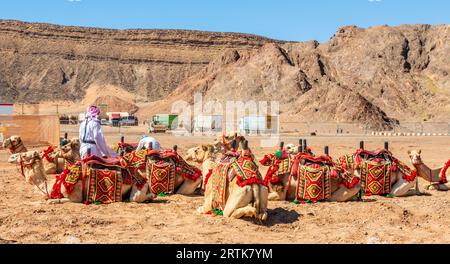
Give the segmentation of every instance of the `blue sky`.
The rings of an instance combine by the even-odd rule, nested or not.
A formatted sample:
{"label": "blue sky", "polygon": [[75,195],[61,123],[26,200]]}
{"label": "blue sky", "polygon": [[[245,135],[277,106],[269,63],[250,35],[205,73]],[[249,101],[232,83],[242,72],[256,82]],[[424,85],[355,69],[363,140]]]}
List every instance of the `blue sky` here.
{"label": "blue sky", "polygon": [[43,22],[66,25],[88,26],[120,29],[133,28],[188,29],[250,33],[285,40],[301,41],[315,39],[322,42],[328,40],[334,33],[338,27],[345,25],[356,25],[362,27],[386,24],[391,25],[424,23],[429,24],[450,24],[450,1],[443,0],[286,0],[177,0],[1,0],[0,9],[0,19],[13,19],[34,22]]}

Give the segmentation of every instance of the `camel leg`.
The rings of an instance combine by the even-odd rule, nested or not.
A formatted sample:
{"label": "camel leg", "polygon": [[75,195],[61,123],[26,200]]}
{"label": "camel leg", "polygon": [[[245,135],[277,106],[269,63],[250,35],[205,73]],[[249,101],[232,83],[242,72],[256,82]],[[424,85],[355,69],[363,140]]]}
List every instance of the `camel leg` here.
{"label": "camel leg", "polygon": [[212,207],[212,193],[208,195],[205,195],[204,202],[203,206],[199,207],[197,210],[198,213],[203,214],[207,213],[207,212],[211,211]]}
{"label": "camel leg", "polygon": [[330,201],[335,202],[345,202],[350,200],[357,195],[360,190],[361,186],[360,183],[358,183],[351,189],[349,189],[342,185],[341,187],[334,192],[333,192],[331,196]]}
{"label": "camel leg", "polygon": [[182,195],[190,195],[194,193],[197,188],[198,188],[202,181],[203,180],[199,177],[195,182],[191,180],[185,180],[176,193]]}
{"label": "camel leg", "polygon": [[[230,217],[233,215],[234,211],[240,208],[247,207],[245,206],[249,205],[252,200],[253,196],[253,192],[251,186],[246,186],[241,188],[237,188],[230,196],[228,200],[224,209],[223,215],[226,217]],[[252,211],[249,210],[245,211],[245,215],[250,216],[256,216],[257,212],[256,211],[256,207],[255,209],[254,206]]]}
{"label": "camel leg", "polygon": [[433,190],[446,191],[450,190],[450,182],[443,184],[435,183],[428,186],[427,185],[427,190]]}
{"label": "camel leg", "polygon": [[61,198],[63,199],[50,199],[45,202],[48,204],[62,204],[70,202],[70,199],[66,198]]}
{"label": "camel leg", "polygon": [[407,195],[409,190],[414,186],[415,182],[416,181],[409,182],[404,179],[403,179],[401,175],[400,175],[396,178],[398,178],[397,182],[392,186],[391,194],[396,197],[406,196]]}
{"label": "camel leg", "polygon": [[268,201],[269,191],[267,187],[260,185],[260,211],[258,217],[263,221],[267,220],[268,214],[267,209],[268,205]]}
{"label": "camel leg", "polygon": [[146,201],[152,201],[156,196],[148,191],[149,186],[147,185],[149,184],[145,184],[140,191],[137,187],[138,186],[132,186],[132,188],[130,194],[130,202],[142,203]]}
{"label": "camel leg", "polygon": [[245,216],[252,217],[256,215],[256,208],[255,208],[250,204],[246,206],[241,208],[237,208],[232,214],[231,217],[238,219]]}

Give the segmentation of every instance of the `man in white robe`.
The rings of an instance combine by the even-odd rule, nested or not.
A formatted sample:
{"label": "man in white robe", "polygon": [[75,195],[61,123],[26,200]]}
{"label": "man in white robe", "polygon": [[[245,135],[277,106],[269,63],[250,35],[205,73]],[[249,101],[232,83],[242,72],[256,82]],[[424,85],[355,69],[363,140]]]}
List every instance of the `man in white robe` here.
{"label": "man in white robe", "polygon": [[88,149],[90,149],[90,154],[100,157],[115,157],[119,154],[116,153],[107,146],[102,130],[100,122],[98,119],[100,112],[99,108],[96,106],[90,106],[87,111],[86,115],[86,119],[81,123],[79,131],[79,139],[81,143],[80,150],[80,155],[82,159],[88,155]]}
{"label": "man in white robe", "polygon": [[152,145],[152,149],[155,150],[160,150],[160,144],[155,138],[148,136],[143,136],[140,141],[136,150],[137,151],[144,149],[148,149],[150,148],[150,144]]}

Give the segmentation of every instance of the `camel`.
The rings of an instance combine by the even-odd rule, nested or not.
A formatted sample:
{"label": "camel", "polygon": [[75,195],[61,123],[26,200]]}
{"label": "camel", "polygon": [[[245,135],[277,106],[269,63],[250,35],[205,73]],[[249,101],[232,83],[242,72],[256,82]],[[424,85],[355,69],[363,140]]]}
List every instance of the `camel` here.
{"label": "camel", "polygon": [[[235,152],[236,140],[231,144],[232,150],[224,154],[220,162],[215,167],[212,154],[213,152],[211,148],[198,147],[196,154],[192,154],[197,162],[202,162],[203,175],[207,175],[205,190],[205,199],[203,205],[196,210],[200,213],[209,213],[214,212],[221,214],[225,217],[232,217],[237,219],[245,216],[252,217],[262,221],[266,221],[268,216],[267,209],[267,203],[268,189],[261,184],[262,180],[253,155],[248,147],[248,141],[244,141],[243,148],[244,149],[241,153]],[[252,168],[253,176],[243,182],[241,177],[236,168],[240,162],[247,163],[247,168]],[[223,199],[220,202],[216,199],[218,183],[224,181],[224,188],[221,190]]]}
{"label": "camel", "polygon": [[[46,200],[48,204],[69,203],[67,202],[78,203],[83,203],[83,181],[79,179],[73,187],[73,190],[69,193],[64,185],[56,185],[56,189],[61,193],[63,197],[54,199],[51,194],[54,187],[57,182],[57,178],[46,177],[48,176],[45,171],[40,153],[36,151],[31,151],[27,152],[14,154],[8,160],[9,163],[17,164],[20,168],[26,182],[34,186],[36,191]],[[126,198],[126,195],[130,193],[131,190],[134,186],[130,184],[123,183],[121,190],[122,197]],[[130,201],[135,202],[139,202],[141,201],[130,196]],[[84,188],[87,189],[89,183],[86,181]],[[149,195],[153,198],[156,197]]]}
{"label": "camel", "polygon": [[[136,177],[149,180],[147,175],[148,173],[148,163],[157,164],[161,163],[172,164],[175,170],[175,179],[173,188],[176,194],[183,195],[193,195],[202,182],[200,170],[195,167],[190,165],[177,154],[175,146],[173,151],[164,151],[162,152],[150,149],[146,150],[142,150],[138,152],[134,151],[125,154],[124,158],[130,162],[130,167],[129,171]],[[153,199],[156,194],[152,194],[150,188],[150,182],[148,182],[142,186],[133,185],[130,196],[133,200],[142,202]]]}
{"label": "camel", "polygon": [[79,154],[80,148],[80,143],[79,139],[73,139],[69,141],[64,146],[56,148],[51,146],[45,150],[40,153],[43,160],[44,168],[47,175],[52,175],[60,173],[65,169],[71,165],[75,164],[76,162],[81,160],[80,153]]}
{"label": "camel", "polygon": [[[383,194],[396,197],[402,197],[410,195],[410,190],[414,185],[416,180],[416,176],[415,172],[410,170],[409,167],[393,157],[392,153],[386,149],[380,149],[376,151],[367,151],[361,148],[356,153],[339,157],[338,162],[342,167],[358,177],[361,179],[364,163],[370,164],[368,163],[379,165],[383,162],[387,165],[390,170],[390,178],[386,179],[390,181],[390,186],[387,187],[391,191]],[[382,187],[386,191],[386,185]]]}
{"label": "camel", "polygon": [[11,154],[21,153],[23,152],[27,152],[27,148],[25,147],[23,142],[20,136],[12,136],[3,141],[3,148],[7,148],[10,150]]}
{"label": "camel", "polygon": [[215,152],[223,152],[229,150],[231,146],[231,142],[234,140],[236,143],[237,149],[241,148],[242,150],[243,142],[245,141],[245,137],[241,136],[236,133],[229,133],[231,134],[221,135],[214,139],[213,144]]}
{"label": "camel", "polygon": [[[270,154],[265,156],[260,162],[263,166],[269,166],[264,182],[269,186],[269,194],[268,199],[271,201],[283,201],[281,200],[294,201],[297,199],[297,191],[299,176],[297,172],[301,166],[305,166],[309,168],[314,168],[318,166],[326,166],[335,173],[335,177],[330,177],[330,189],[331,195],[328,201],[337,202],[346,202],[354,199],[359,192],[361,187],[358,179],[340,168],[333,163],[328,155],[316,157],[312,156],[308,153],[303,152],[297,148],[296,155],[291,155],[286,149],[276,155]],[[344,177],[346,174],[347,178]]]}
{"label": "camel", "polygon": [[446,172],[450,164],[450,159],[444,166],[436,168],[431,168],[425,164],[422,160],[421,155],[421,150],[409,150],[408,153],[411,163],[415,168],[417,172],[417,176],[418,176],[430,182],[431,184],[425,188],[429,190],[450,190],[450,184],[446,178]]}

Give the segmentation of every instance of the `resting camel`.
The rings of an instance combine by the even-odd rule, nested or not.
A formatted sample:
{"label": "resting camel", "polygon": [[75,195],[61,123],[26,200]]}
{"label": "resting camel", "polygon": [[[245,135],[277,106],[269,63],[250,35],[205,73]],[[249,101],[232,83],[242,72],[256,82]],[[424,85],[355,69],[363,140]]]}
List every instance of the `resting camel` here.
{"label": "resting camel", "polygon": [[[232,150],[224,154],[220,162],[214,167],[213,160],[211,155],[212,151],[211,149],[198,148],[194,158],[199,162],[208,162],[203,167],[203,175],[207,175],[205,190],[205,196],[204,205],[196,210],[200,213],[208,213],[215,212],[226,217],[240,218],[245,216],[249,217],[253,217],[262,221],[266,221],[268,216],[267,209],[267,203],[268,189],[261,184],[262,179],[252,153],[248,147],[248,142],[244,141],[243,147],[244,149],[241,153],[235,152],[236,142],[231,143]],[[238,164],[246,164],[241,167],[248,168],[252,175],[246,179],[242,178],[242,172],[238,172]],[[218,187],[223,185],[223,188]],[[202,154],[201,152],[207,152]]]}
{"label": "resting camel", "polygon": [[172,164],[175,171],[175,180],[173,189],[176,194],[185,195],[192,195],[200,185],[202,181],[200,170],[195,167],[188,164],[177,154],[176,150],[170,151],[158,151],[149,149],[138,151],[140,152],[133,151],[124,155],[124,158],[129,161],[129,171],[136,177],[147,180],[147,184],[141,186],[133,185],[130,196],[133,200],[143,202],[147,200],[152,200],[156,194],[151,194],[150,181],[148,178],[148,163],[157,164],[163,163],[166,164]]}
{"label": "resting camel", "polygon": [[286,150],[278,152],[276,156],[272,154],[267,155],[260,161],[262,165],[269,166],[264,182],[269,186],[270,193],[267,199],[274,201],[284,200],[293,201],[299,199],[297,191],[298,183],[302,179],[298,172],[299,172],[302,166],[307,166],[304,168],[316,168],[326,166],[329,170],[333,171],[333,176],[328,176],[330,181],[330,188],[331,196],[325,200],[336,202],[345,202],[354,199],[359,192],[361,187],[358,179],[334,164],[329,156],[312,157],[309,153],[304,152],[297,147],[297,155],[292,155]]}
{"label": "resting camel", "polygon": [[[29,152],[13,154],[9,159],[8,162],[18,165],[26,182],[34,186],[35,190],[50,204],[73,202],[74,203],[83,203],[83,189],[82,182],[80,179],[74,186],[73,191],[68,192],[64,185],[59,185],[60,191],[64,198],[58,199],[52,198],[51,192],[56,182],[56,178],[49,178],[45,172],[41,156],[39,152],[35,151],[29,151]],[[123,197],[126,198],[133,186],[130,184],[123,183],[121,191]],[[133,200],[130,196],[130,201],[135,202],[139,202],[139,200]],[[84,188],[87,189],[88,182],[86,181]]]}
{"label": "resting camel", "polygon": [[[338,162],[341,166],[360,178],[363,175],[362,172],[369,169],[364,169],[364,166],[380,166],[387,166],[388,173],[390,173],[390,177],[385,179],[385,185],[379,187],[381,194],[392,195],[390,196],[401,197],[410,195],[409,191],[414,185],[416,180],[416,176],[415,172],[410,170],[409,167],[393,157],[392,153],[386,149],[380,149],[376,151],[367,151],[362,148],[353,154],[341,156],[338,160]],[[370,188],[369,183],[367,183],[367,187]]]}
{"label": "resting camel", "polygon": [[450,165],[450,159],[443,167],[435,168],[431,168],[425,164],[422,160],[421,155],[421,150],[409,150],[408,153],[412,164],[415,168],[417,172],[417,176],[418,176],[432,183],[426,188],[429,190],[450,190],[450,184],[446,178],[446,174],[447,170]]}
{"label": "resting camel", "polygon": [[25,147],[23,142],[20,136],[11,136],[10,138],[6,139],[3,143],[3,148],[7,148],[10,150],[11,154],[21,153],[23,152],[27,152],[27,148]]}

